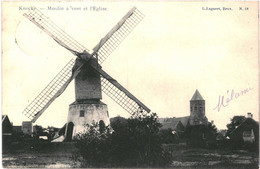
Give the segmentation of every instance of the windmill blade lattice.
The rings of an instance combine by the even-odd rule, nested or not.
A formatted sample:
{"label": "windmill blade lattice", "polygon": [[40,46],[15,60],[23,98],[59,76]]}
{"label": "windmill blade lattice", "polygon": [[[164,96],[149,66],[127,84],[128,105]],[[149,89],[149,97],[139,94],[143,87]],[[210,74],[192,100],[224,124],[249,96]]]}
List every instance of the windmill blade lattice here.
{"label": "windmill blade lattice", "polygon": [[92,53],[96,53],[98,57],[98,60],[100,64],[104,62],[107,57],[116,49],[119,45],[128,35],[137,25],[144,17],[144,15],[134,7],[119,21],[103,39],[93,48],[94,52]]}
{"label": "windmill blade lattice", "polygon": [[34,10],[30,10],[28,13],[24,13],[24,16],[27,18],[51,37],[58,43],[70,51],[74,54],[83,53],[83,51],[85,51],[89,53],[89,50],[79,43],[69,35],[66,33],[53,22],[39,10],[36,7]]}
{"label": "windmill blade lattice", "polygon": [[136,113],[140,113],[141,110],[143,114],[148,113],[151,111],[147,108],[140,106],[142,105],[137,104],[137,102],[126,95],[126,93],[122,91],[111,83],[106,78],[102,77],[101,79],[102,85],[102,91],[113,100],[123,108],[129,113],[132,115],[136,115]]}
{"label": "windmill blade lattice", "polygon": [[36,98],[26,107],[22,113],[29,118],[33,122],[35,122],[39,116],[43,113],[45,109],[47,109],[49,105],[53,102],[55,98],[62,94],[70,82],[76,75],[81,66],[78,67],[76,71],[75,70],[73,75],[72,73],[72,69],[75,63],[75,59],[71,59],[65,66],[54,78]]}

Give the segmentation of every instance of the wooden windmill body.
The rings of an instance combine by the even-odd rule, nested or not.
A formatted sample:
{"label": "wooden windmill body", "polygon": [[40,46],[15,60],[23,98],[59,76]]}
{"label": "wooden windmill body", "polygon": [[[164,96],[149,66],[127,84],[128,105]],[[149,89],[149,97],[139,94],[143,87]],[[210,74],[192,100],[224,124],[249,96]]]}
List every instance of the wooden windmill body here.
{"label": "wooden windmill body", "polygon": [[60,45],[68,50],[78,58],[70,60],[68,64],[62,69],[46,87],[24,110],[23,113],[34,123],[55,99],[61,95],[72,80],[75,79],[75,101],[69,105],[69,110],[66,128],[65,137],[69,140],[78,133],[84,131],[84,124],[88,124],[94,122],[102,122],[107,126],[109,123],[109,117],[107,105],[101,102],[103,92],[111,98],[123,108],[131,114],[142,113],[149,113],[150,109],[147,107],[127,90],[103,70],[100,64],[104,62],[105,60],[113,51],[143,18],[143,15],[134,7],[129,11],[93,49],[92,53],[82,45],[68,35],[56,25],[47,17],[36,8],[23,15],[27,18],[51,37]]}

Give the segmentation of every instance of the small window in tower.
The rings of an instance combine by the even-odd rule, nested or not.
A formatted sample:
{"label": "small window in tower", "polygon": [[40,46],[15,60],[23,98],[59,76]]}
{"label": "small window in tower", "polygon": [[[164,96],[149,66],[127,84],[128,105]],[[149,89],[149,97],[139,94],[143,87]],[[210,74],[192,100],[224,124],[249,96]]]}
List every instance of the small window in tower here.
{"label": "small window in tower", "polygon": [[197,110],[197,106],[195,106],[195,112]]}
{"label": "small window in tower", "polygon": [[202,107],[200,107],[200,110],[202,110]]}
{"label": "small window in tower", "polygon": [[85,112],[83,111],[85,110],[80,110],[80,117],[84,117]]}

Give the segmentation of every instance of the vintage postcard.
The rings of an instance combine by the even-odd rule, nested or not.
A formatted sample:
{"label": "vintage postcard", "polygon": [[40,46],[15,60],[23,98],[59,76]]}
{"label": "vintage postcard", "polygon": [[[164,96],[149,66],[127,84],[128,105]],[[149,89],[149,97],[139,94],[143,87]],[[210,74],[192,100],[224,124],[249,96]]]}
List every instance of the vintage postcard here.
{"label": "vintage postcard", "polygon": [[220,1],[216,2],[198,1],[101,1],[2,1],[2,39],[2,154],[2,167],[32,167],[36,168],[55,167],[63,168],[112,167],[176,167],[187,168],[191,167],[204,168],[258,168],[259,160],[259,14],[259,1]]}

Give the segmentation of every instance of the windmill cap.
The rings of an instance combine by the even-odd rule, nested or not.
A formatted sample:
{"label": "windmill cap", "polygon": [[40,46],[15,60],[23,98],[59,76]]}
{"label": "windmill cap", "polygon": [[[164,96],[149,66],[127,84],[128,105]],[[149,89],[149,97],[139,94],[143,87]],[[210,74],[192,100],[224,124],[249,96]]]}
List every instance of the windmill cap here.
{"label": "windmill cap", "polygon": [[190,99],[193,100],[204,100],[202,96],[201,95],[198,90],[196,90],[192,98]]}

